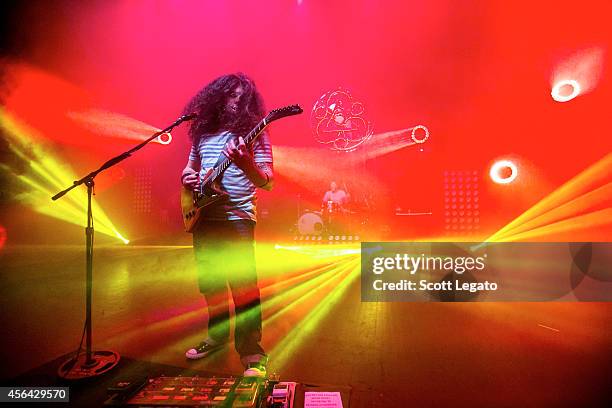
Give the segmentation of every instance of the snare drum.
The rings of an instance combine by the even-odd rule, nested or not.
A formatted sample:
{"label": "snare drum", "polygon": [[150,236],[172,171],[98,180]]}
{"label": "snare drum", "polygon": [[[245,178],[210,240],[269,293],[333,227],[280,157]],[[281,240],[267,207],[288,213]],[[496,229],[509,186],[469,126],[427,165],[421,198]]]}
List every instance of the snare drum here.
{"label": "snare drum", "polygon": [[318,215],[314,213],[309,212],[302,215],[299,219],[297,224],[299,233],[303,235],[321,235],[323,231],[323,222],[322,218]]}

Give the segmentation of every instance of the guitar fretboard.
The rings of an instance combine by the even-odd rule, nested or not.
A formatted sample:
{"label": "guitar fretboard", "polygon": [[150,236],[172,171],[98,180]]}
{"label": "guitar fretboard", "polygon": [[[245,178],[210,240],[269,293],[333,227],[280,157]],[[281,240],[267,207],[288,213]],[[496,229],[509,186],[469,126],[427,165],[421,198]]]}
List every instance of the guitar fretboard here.
{"label": "guitar fretboard", "polygon": [[[256,127],[251,130],[244,138],[245,144],[248,146],[258,137],[268,124],[266,117],[258,123]],[[225,158],[220,164],[219,166],[214,169],[209,178],[203,185],[209,185],[213,183],[229,166],[231,163],[231,159]]]}

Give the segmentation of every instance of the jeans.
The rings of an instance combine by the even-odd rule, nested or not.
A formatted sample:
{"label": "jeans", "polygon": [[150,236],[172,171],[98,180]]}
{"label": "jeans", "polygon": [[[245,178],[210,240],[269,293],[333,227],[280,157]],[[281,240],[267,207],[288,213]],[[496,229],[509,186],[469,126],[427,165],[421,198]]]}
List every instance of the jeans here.
{"label": "jeans", "polygon": [[264,362],[268,359],[260,343],[262,335],[262,323],[260,297],[255,266],[254,237],[255,222],[248,220],[234,220],[230,221],[203,221],[194,232],[193,239],[198,275],[199,290],[206,298],[209,314],[208,329],[209,343],[218,344],[229,342],[230,326],[229,301],[227,288],[229,284],[234,303],[236,319],[235,330],[235,346],[245,367],[249,362]]}

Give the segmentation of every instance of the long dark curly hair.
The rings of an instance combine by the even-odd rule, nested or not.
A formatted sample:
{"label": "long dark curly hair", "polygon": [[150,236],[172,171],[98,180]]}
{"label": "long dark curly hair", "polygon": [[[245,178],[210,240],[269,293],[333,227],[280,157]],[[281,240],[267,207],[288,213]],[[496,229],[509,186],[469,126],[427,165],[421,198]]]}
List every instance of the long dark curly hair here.
{"label": "long dark curly hair", "polygon": [[[185,107],[184,114],[197,113],[197,118],[192,121],[189,131],[190,138],[196,146],[199,142],[200,138],[223,131],[229,131],[237,135],[242,136],[252,129],[264,117],[265,109],[263,100],[254,83],[248,76],[242,73],[235,73],[222,76],[212,81],[198,92]],[[236,112],[226,109],[227,101],[231,94],[240,84],[244,90],[239,102]]]}

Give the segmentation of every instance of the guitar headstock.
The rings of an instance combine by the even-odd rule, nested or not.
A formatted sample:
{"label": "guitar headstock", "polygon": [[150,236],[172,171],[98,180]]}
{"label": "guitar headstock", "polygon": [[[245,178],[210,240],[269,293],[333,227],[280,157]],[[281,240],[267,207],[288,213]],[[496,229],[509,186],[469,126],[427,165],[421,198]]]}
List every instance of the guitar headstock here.
{"label": "guitar headstock", "polygon": [[266,121],[269,122],[285,117],[290,116],[301,114],[304,110],[297,104],[292,105],[270,111],[266,117]]}

